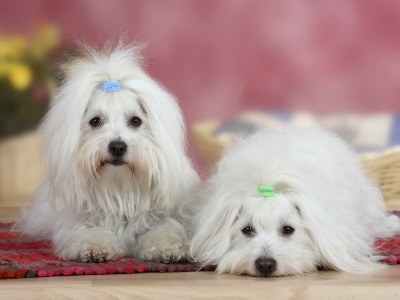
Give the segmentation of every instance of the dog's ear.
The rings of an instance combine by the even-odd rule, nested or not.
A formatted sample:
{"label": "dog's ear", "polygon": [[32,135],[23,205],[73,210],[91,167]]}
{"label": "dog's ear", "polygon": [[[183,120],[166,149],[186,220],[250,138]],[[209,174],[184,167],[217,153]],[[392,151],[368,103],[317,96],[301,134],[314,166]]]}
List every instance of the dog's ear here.
{"label": "dog's ear", "polygon": [[220,260],[224,255],[230,246],[232,235],[231,229],[239,214],[242,205],[238,198],[235,201],[235,196],[223,191],[213,190],[213,187],[208,187],[203,192],[201,196],[202,200],[207,204],[199,211],[195,217],[195,228],[190,251],[194,260],[207,264],[218,264]]}
{"label": "dog's ear", "polygon": [[374,255],[372,245],[374,241],[363,235],[368,234],[364,229],[357,230],[357,228],[364,225],[356,219],[364,216],[345,211],[355,209],[350,207],[335,207],[323,206],[334,199],[323,200],[315,198],[313,199],[308,197],[297,204],[301,212],[307,232],[311,236],[312,244],[319,265],[327,269],[350,272],[364,272],[379,268],[378,264],[374,262]]}
{"label": "dog's ear", "polygon": [[[76,180],[74,167],[79,144],[81,120],[94,90],[98,88],[98,82],[94,80],[87,80],[88,76],[84,71],[76,74],[64,83],[60,88],[58,93],[51,103],[50,109],[42,120],[39,130],[43,137],[45,153],[47,164],[47,179],[43,184],[49,184],[48,199],[54,205],[57,210],[65,208],[73,203],[77,193],[76,186]],[[77,60],[74,65],[78,67],[85,62]]]}
{"label": "dog's ear", "polygon": [[159,204],[175,207],[174,203],[177,202],[177,198],[189,191],[194,183],[197,183],[198,179],[197,175],[194,171],[186,154],[186,134],[183,117],[180,109],[175,98],[164,88],[142,71],[138,70],[137,76],[132,79],[123,82],[124,87],[129,89],[138,96],[140,104],[148,118],[150,130],[155,147],[152,154],[156,160],[153,167],[157,172],[153,172],[157,177],[152,182],[154,188],[160,194],[158,198],[164,198]]}

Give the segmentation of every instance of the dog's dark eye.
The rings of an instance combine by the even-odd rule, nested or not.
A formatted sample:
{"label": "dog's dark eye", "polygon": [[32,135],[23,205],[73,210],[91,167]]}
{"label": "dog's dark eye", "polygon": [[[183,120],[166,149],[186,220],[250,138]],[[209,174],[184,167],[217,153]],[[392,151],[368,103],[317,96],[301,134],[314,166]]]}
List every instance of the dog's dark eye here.
{"label": "dog's dark eye", "polygon": [[101,124],[101,119],[99,117],[96,117],[92,118],[89,122],[90,126],[95,127],[99,127]]}
{"label": "dog's dark eye", "polygon": [[130,124],[134,127],[138,127],[142,124],[142,120],[138,117],[134,116],[130,121]]}
{"label": "dog's dark eye", "polygon": [[246,226],[243,228],[242,228],[241,232],[246,236],[252,236],[255,232],[252,226],[248,225]]}
{"label": "dog's dark eye", "polygon": [[281,232],[282,234],[287,236],[293,234],[293,233],[295,230],[293,227],[286,225],[282,227]]}

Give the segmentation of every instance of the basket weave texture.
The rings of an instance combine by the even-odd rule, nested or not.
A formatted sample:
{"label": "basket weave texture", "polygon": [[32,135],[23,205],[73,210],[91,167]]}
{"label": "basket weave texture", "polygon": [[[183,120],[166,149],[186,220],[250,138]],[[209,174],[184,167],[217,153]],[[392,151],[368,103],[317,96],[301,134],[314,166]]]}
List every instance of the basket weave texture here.
{"label": "basket weave texture", "polygon": [[25,205],[27,199],[32,196],[42,178],[44,167],[42,151],[42,141],[39,135],[35,133],[28,133],[0,141],[0,206],[21,206]]}
{"label": "basket weave texture", "polygon": [[400,201],[400,147],[396,146],[389,149],[385,151],[380,153],[368,154],[361,155],[361,161],[366,170],[368,171],[370,176],[379,186],[386,201],[396,200]]}

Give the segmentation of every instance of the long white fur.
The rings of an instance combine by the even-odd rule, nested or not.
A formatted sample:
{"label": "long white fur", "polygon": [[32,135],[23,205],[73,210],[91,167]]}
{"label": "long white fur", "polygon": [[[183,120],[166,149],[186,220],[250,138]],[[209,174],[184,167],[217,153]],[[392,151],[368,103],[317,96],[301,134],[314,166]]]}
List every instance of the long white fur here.
{"label": "long white fur", "polygon": [[[291,129],[286,132],[274,132],[260,133],[240,142],[222,158],[217,167],[216,173],[210,178],[197,200],[186,208],[193,211],[194,223],[191,253],[194,259],[205,264],[216,264],[218,272],[249,274],[255,276],[262,276],[255,266],[256,258],[265,257],[274,259],[277,263],[275,271],[269,276],[278,276],[315,271],[318,267],[351,272],[363,272],[383,267],[378,261],[373,244],[376,237],[386,238],[400,232],[400,222],[398,218],[386,214],[381,192],[369,181],[354,152],[337,135],[318,129]],[[257,190],[258,185],[274,186],[274,197],[262,197]],[[252,225],[256,232],[253,237],[245,236],[240,230],[248,224]],[[280,230],[284,224],[292,226],[295,230],[291,236],[282,236]]]}
{"label": "long white fur", "polygon": [[[68,260],[99,261],[116,259],[126,254],[149,260],[179,260],[186,256],[188,243],[185,231],[179,220],[178,208],[199,180],[186,154],[185,133],[184,123],[180,109],[174,97],[148,75],[141,67],[140,47],[132,45],[127,47],[120,43],[115,47],[107,46],[100,52],[84,46],[83,57],[72,62],[66,69],[68,77],[53,102],[40,127],[40,132],[43,136],[47,162],[47,174],[37,191],[32,207],[25,212],[23,218],[17,224],[16,229],[35,237],[52,239],[58,256]],[[125,165],[115,166],[105,163],[109,159],[108,144],[115,139],[124,141],[128,146]],[[121,92],[107,93],[102,90],[103,83],[109,81],[119,81]],[[99,128],[90,128],[89,121],[96,116],[104,118],[104,124]],[[142,118],[142,124],[138,129],[128,125],[132,115]]]}

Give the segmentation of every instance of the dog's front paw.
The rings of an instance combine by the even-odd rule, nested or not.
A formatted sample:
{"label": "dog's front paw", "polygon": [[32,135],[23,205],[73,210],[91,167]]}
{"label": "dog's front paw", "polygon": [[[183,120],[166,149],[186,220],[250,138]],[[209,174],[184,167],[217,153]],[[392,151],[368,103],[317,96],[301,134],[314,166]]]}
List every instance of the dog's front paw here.
{"label": "dog's front paw", "polygon": [[78,261],[85,263],[101,263],[112,260],[115,260],[123,256],[124,252],[120,248],[113,245],[87,245],[78,253]]}
{"label": "dog's front paw", "polygon": [[187,258],[187,253],[188,249],[187,245],[183,244],[180,239],[172,240],[166,240],[165,238],[163,243],[153,243],[146,248],[146,246],[142,248],[139,254],[139,258],[145,261],[150,261],[166,263],[180,261]]}
{"label": "dog's front paw", "polygon": [[147,261],[164,262],[164,263],[180,261],[187,258],[188,248],[188,243],[185,231],[179,223],[175,222],[167,222],[158,226],[138,238],[139,248],[136,255],[141,259]]}
{"label": "dog's front paw", "polygon": [[71,233],[57,248],[59,256],[67,260],[76,260],[85,263],[101,263],[106,261],[115,260],[125,255],[126,253],[126,248],[116,235],[111,232],[98,228],[90,228]]}

